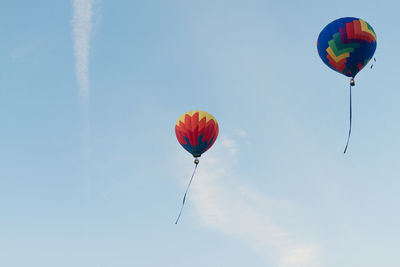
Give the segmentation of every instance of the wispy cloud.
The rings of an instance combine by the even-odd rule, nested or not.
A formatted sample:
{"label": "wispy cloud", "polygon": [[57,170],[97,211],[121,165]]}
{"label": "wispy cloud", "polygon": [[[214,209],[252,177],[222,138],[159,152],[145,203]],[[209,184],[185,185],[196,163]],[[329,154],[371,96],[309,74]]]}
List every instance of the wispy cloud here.
{"label": "wispy cloud", "polygon": [[245,185],[235,176],[236,158],[239,151],[238,143],[233,139],[225,137],[218,141],[214,148],[201,158],[200,164],[195,182],[191,189],[192,193],[189,198],[194,204],[199,217],[206,226],[217,229],[223,233],[239,239],[262,255],[275,262],[275,266],[286,267],[309,267],[318,266],[318,246],[304,241],[300,241],[295,232],[279,223],[282,212],[286,213],[295,208],[286,202],[270,198],[259,193],[251,186]]}
{"label": "wispy cloud", "polygon": [[237,143],[234,139],[224,138],[223,138],[221,142],[223,147],[230,152],[232,156],[236,156],[237,152],[238,152],[238,148]]}
{"label": "wispy cloud", "polygon": [[73,20],[74,52],[76,62],[75,65],[75,69],[79,87],[81,99],[84,103],[87,103],[89,96],[90,91],[89,84],[88,72],[89,66],[89,49],[90,35],[92,28],[92,18],[93,0],[74,0],[73,5],[74,11]]}
{"label": "wispy cloud", "polygon": [[243,137],[242,138],[247,136],[247,132],[245,130],[238,128],[236,129],[234,130],[236,131],[234,131],[236,135],[238,135],[239,137]]}

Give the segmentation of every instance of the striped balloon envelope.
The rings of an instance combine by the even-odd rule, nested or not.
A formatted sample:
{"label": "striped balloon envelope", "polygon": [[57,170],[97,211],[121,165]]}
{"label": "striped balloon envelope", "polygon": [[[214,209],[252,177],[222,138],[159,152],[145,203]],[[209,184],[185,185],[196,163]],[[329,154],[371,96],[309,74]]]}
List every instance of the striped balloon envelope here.
{"label": "striped balloon envelope", "polygon": [[318,38],[317,45],[319,55],[325,64],[332,69],[346,76],[354,78],[361,69],[366,66],[373,56],[377,46],[376,35],[372,27],[365,21],[361,19],[352,17],[345,17],[336,20],[328,24],[321,32]]}
{"label": "striped balloon envelope", "polygon": [[175,126],[175,132],[179,143],[190,153],[196,158],[199,157],[213,145],[217,138],[219,130],[217,121],[212,115],[204,111],[195,110],[184,113],[178,120]]}
{"label": "striped balloon envelope", "polygon": [[346,154],[350,138],[352,126],[352,88],[355,84],[354,78],[368,63],[374,55],[377,46],[376,35],[372,27],[365,21],[361,19],[353,17],[345,17],[336,20],[328,24],[321,32],[317,41],[317,48],[320,57],[325,64],[332,69],[346,76],[351,77],[350,82],[350,91],[349,124],[349,129],[347,141],[344,151]]}

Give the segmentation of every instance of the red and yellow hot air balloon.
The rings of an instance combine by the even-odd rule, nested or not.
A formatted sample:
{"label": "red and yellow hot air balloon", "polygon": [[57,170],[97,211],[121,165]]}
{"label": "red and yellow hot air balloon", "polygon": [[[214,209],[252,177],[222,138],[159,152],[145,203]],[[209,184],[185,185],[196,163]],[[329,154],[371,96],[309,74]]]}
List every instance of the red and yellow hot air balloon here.
{"label": "red and yellow hot air balloon", "polygon": [[219,130],[217,121],[212,115],[204,111],[194,110],[185,113],[179,118],[175,126],[175,130],[176,136],[180,144],[190,153],[195,157],[194,164],[195,162],[195,167],[184,195],[181,208],[175,224],[177,224],[182,213],[188,191],[193,179],[197,167],[199,162],[198,158],[213,145],[217,138]]}
{"label": "red and yellow hot air balloon", "polygon": [[195,110],[184,113],[178,120],[175,126],[175,130],[176,136],[180,144],[190,153],[196,158],[199,157],[213,145],[217,138],[219,130],[217,121],[212,115],[204,111]]}

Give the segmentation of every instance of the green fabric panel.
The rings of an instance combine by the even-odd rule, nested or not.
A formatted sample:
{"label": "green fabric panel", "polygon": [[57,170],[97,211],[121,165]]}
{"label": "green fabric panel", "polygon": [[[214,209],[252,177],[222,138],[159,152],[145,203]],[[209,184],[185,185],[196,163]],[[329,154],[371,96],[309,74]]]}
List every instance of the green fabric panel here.
{"label": "green fabric panel", "polygon": [[354,49],[360,47],[360,44],[358,43],[344,44],[343,45],[339,35],[341,34],[337,33],[333,35],[333,39],[328,42],[329,45],[337,57],[344,53],[350,52],[354,52]]}

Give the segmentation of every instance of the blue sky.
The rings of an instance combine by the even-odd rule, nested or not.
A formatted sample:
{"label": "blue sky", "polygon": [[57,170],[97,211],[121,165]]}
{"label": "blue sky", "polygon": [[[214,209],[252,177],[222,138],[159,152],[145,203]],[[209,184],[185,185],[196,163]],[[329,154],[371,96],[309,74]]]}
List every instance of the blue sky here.
{"label": "blue sky", "polygon": [[[35,266],[94,266],[98,267],[153,266],[177,267],[184,266],[269,266],[274,267],[399,266],[398,241],[400,237],[398,208],[400,129],[398,125],[400,72],[398,46],[400,39],[397,28],[400,5],[397,1],[155,1],[13,1],[2,1],[0,16],[0,122],[0,266],[10,267]],[[348,79],[325,66],[317,55],[316,40],[323,27],[334,19],[345,16],[361,17],[374,27],[378,41],[374,69],[367,67],[358,74],[353,92],[353,130],[347,155],[342,155],[348,129]],[[174,224],[193,165],[193,159],[177,142],[174,131],[175,122],[185,111],[200,109],[212,113],[219,123],[220,135],[213,147],[203,155],[179,225]]]}

